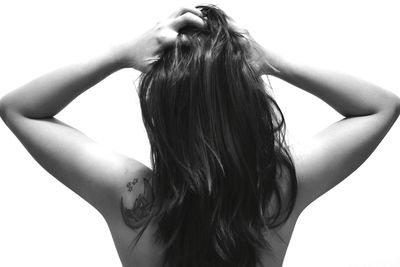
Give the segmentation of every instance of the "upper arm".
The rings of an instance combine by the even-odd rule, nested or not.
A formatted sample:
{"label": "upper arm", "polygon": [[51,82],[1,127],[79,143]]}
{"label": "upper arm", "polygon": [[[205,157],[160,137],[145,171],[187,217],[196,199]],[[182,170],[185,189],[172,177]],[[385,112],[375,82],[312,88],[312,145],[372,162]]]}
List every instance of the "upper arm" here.
{"label": "upper arm", "polygon": [[339,183],[357,169],[372,153],[386,134],[398,116],[398,111],[389,109],[372,115],[345,118],[331,125],[302,144],[294,145],[290,147],[294,162],[298,181],[298,195],[295,208],[299,213],[313,201]]}
{"label": "upper arm", "polygon": [[108,149],[98,144],[79,131],[54,118],[44,119],[30,119],[17,114],[7,114],[5,120],[8,126],[38,163],[52,175],[61,182],[84,199],[94,207],[104,216],[110,216],[118,207],[121,193],[125,190],[125,183],[134,176],[148,168],[142,164],[132,159]]}

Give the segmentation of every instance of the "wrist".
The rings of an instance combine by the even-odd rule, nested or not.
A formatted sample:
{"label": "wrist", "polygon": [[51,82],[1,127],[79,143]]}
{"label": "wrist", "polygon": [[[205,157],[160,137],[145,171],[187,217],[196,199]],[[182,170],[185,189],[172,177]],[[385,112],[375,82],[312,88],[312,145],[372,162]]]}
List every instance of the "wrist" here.
{"label": "wrist", "polygon": [[125,44],[118,44],[120,45],[115,45],[111,47],[109,51],[110,53],[112,64],[118,69],[131,68],[133,67],[131,63],[130,65],[127,58],[127,51],[128,49]]}
{"label": "wrist", "polygon": [[270,74],[278,78],[289,82],[295,78],[297,65],[296,66],[292,59],[291,58],[289,62],[285,57],[281,56],[276,56],[273,62],[274,69],[272,73]]}
{"label": "wrist", "polygon": [[264,49],[264,61],[263,74],[268,75],[279,77],[283,74],[284,65],[284,61],[283,58],[275,53],[273,53]]}

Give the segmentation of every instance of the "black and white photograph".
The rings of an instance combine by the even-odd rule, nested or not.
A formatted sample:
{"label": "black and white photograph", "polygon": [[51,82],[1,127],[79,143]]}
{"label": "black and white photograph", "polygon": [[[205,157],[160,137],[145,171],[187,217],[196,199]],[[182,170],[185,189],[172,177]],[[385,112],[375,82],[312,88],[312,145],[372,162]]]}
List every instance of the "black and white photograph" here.
{"label": "black and white photograph", "polygon": [[2,2],[0,10],[0,163],[0,267],[91,267],[400,267],[400,156],[400,67],[400,10],[397,1],[318,1],[314,0],[296,1],[135,1],[18,0]]}

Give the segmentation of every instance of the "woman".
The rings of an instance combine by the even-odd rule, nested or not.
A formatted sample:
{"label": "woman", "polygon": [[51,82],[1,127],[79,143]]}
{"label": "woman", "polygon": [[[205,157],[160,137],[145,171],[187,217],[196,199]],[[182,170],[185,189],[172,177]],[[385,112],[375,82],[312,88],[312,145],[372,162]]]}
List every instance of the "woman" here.
{"label": "woman", "polygon": [[[240,28],[220,10],[213,6],[181,9],[138,38],[112,48],[100,56],[83,63],[62,68],[38,78],[3,97],[0,106],[2,118],[36,160],[55,177],[87,201],[101,213],[109,225],[123,266],[281,266],[297,219],[309,204],[348,176],[366,160],[392,126],[399,114],[400,100],[396,95],[369,83],[350,76],[318,69],[292,62],[258,45],[245,30]],[[79,95],[112,73],[124,68],[134,68],[142,72],[139,88],[139,94],[144,122],[152,149],[152,170],[132,158],[105,150],[83,134],[53,117]],[[284,135],[285,120],[278,106],[265,90],[261,75],[274,75],[320,98],[345,117],[322,131],[300,147],[286,146]]]}

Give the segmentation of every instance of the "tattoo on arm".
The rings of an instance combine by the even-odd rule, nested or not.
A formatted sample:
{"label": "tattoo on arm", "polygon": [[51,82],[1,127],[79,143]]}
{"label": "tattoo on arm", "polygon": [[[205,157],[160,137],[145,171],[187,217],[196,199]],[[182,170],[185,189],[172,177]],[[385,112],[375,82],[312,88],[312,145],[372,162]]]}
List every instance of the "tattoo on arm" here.
{"label": "tattoo on arm", "polygon": [[[151,182],[151,178],[143,178],[143,184],[142,182],[143,187],[140,193],[134,199],[132,208],[126,208],[124,204],[123,197],[121,197],[120,206],[121,213],[125,223],[132,229],[136,229],[141,226],[150,213],[154,199]],[[134,178],[134,179],[126,184],[127,191],[134,195],[134,187],[137,192],[136,187],[141,186],[138,183],[138,178]]]}
{"label": "tattoo on arm", "polygon": [[138,182],[138,178],[134,178],[132,181],[127,183],[126,187],[128,187],[128,191],[131,192],[133,190],[133,186]]}

